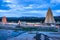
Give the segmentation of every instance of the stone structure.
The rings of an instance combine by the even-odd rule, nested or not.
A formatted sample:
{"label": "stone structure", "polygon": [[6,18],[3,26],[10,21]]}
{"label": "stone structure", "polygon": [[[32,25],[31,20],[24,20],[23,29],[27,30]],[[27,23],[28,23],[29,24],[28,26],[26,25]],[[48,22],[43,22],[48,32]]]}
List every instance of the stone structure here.
{"label": "stone structure", "polygon": [[5,24],[7,23],[7,20],[5,16],[2,18],[2,23]]}
{"label": "stone structure", "polygon": [[51,9],[49,8],[46,16],[45,21],[44,23],[48,23],[48,24],[52,23],[56,23],[55,22]]}
{"label": "stone structure", "polygon": [[19,26],[21,23],[20,19],[18,22]]}

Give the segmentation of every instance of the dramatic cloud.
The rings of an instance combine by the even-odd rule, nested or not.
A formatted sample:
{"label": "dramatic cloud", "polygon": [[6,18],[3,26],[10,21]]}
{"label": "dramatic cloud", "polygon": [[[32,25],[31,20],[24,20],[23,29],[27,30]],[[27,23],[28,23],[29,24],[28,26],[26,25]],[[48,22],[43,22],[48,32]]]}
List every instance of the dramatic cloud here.
{"label": "dramatic cloud", "polygon": [[55,4],[60,3],[60,0],[51,0],[51,3],[57,3]]}
{"label": "dramatic cloud", "polygon": [[60,12],[60,1],[58,0],[0,0],[0,17],[4,16],[11,17],[18,17],[25,16],[29,16],[42,17],[46,16],[47,11],[49,7],[51,8],[54,15],[55,16],[60,16],[59,14]]}

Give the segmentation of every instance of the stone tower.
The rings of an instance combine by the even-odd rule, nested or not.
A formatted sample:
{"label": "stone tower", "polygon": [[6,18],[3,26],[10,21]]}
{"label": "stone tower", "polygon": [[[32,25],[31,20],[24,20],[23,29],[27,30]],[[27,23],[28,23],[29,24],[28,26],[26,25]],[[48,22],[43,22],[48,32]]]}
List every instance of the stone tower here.
{"label": "stone tower", "polygon": [[18,22],[19,26],[21,23],[20,19]]}
{"label": "stone tower", "polygon": [[2,21],[3,24],[6,24],[7,22],[7,20],[5,16],[3,16]]}
{"label": "stone tower", "polygon": [[45,19],[45,23],[55,23],[55,22],[51,9],[49,8]]}

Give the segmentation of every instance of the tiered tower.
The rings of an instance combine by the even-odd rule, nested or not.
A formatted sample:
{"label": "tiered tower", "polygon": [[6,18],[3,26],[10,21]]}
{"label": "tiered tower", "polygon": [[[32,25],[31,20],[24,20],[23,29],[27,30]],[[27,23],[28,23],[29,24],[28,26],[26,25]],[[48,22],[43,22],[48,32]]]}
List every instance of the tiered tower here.
{"label": "tiered tower", "polygon": [[3,16],[2,21],[3,24],[6,24],[7,22],[7,20],[5,16]]}
{"label": "tiered tower", "polygon": [[51,9],[49,8],[45,19],[45,23],[51,24],[49,23],[55,23],[55,22]]}
{"label": "tiered tower", "polygon": [[18,22],[19,26],[21,23],[20,19]]}

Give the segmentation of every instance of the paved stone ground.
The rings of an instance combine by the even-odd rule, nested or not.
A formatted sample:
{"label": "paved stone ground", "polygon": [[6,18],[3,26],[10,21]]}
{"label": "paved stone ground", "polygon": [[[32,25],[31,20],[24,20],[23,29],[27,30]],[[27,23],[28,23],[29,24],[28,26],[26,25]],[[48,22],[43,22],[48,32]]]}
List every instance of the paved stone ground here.
{"label": "paved stone ground", "polygon": [[25,33],[24,33],[16,37],[10,38],[6,40],[35,40],[33,37],[37,34],[28,34],[27,32]]}

